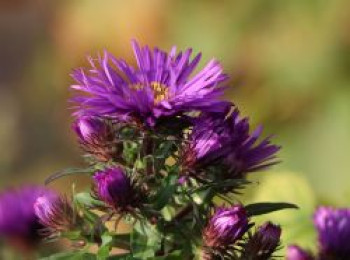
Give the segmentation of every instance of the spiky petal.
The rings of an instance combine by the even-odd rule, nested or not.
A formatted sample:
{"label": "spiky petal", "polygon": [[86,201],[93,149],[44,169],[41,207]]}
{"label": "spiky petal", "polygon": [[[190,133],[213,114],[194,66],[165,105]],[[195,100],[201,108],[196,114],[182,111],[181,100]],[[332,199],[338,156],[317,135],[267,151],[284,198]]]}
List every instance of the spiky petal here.
{"label": "spiky petal", "polygon": [[211,60],[205,67],[192,77],[191,77],[201,58],[201,54],[196,55],[191,61],[192,50],[188,49],[183,52],[176,53],[175,47],[168,53],[157,48],[151,50],[148,46],[140,47],[137,42],[133,40],[132,44],[137,64],[136,68],[106,52],[103,56],[96,59],[88,58],[92,68],[86,69],[78,69],[73,72],[72,76],[77,83],[70,87],[86,94],[77,96],[71,100],[76,104],[75,115],[93,115],[118,118],[120,120],[130,120],[141,122],[147,126],[155,126],[160,118],[172,116],[192,111],[219,112],[224,110],[228,103],[218,100],[224,90],[219,85],[228,78],[222,71],[220,64],[215,60]]}

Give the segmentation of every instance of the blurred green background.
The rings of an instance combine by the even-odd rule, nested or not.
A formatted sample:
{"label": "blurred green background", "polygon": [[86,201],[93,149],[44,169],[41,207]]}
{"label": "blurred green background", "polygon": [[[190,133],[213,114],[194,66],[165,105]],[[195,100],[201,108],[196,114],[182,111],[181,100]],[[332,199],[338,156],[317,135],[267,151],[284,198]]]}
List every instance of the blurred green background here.
{"label": "blurred green background", "polygon": [[[242,200],[246,202],[266,200],[294,202],[302,208],[298,211],[287,211],[266,216],[283,225],[283,243],[298,243],[312,248],[315,244],[311,216],[316,205],[321,204],[350,207],[350,0],[246,0],[242,1],[176,0],[171,1],[157,0],[106,0],[102,1],[86,0],[52,1],[0,0],[0,146],[2,150],[0,158],[1,188],[26,183],[42,183],[48,174],[69,166],[78,166],[82,164],[78,148],[70,128],[71,119],[67,101],[71,94],[67,87],[72,83],[69,74],[72,68],[86,64],[85,56],[90,53],[94,55],[105,49],[132,62],[130,39],[135,38],[142,43],[167,49],[176,44],[180,48],[191,47],[204,53],[204,62],[215,56],[223,63],[225,69],[232,77],[227,96],[240,107],[244,115],[249,115],[254,126],[264,123],[266,136],[272,132],[276,135],[275,142],[283,146],[280,156],[282,163],[265,173],[256,173],[248,193]],[[54,184],[59,190],[69,190],[68,178]],[[77,183],[82,187],[90,184],[86,181]]]}

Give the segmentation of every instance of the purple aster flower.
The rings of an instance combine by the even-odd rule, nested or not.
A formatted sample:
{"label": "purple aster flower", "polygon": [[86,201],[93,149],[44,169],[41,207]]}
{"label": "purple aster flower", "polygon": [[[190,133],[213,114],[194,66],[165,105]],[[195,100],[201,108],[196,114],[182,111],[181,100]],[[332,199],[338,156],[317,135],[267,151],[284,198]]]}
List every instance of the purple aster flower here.
{"label": "purple aster flower", "polygon": [[218,100],[225,88],[218,86],[228,78],[222,71],[220,64],[213,59],[200,71],[192,77],[190,76],[196,68],[201,58],[201,54],[196,55],[191,61],[192,50],[188,49],[183,52],[176,53],[175,47],[168,53],[157,48],[150,50],[148,46],[140,47],[137,42],[133,40],[132,44],[137,64],[136,68],[106,52],[103,56],[96,59],[88,58],[92,68],[75,70],[72,75],[77,83],[70,87],[87,95],[76,96],[72,101],[77,105],[75,115],[93,115],[116,118],[120,120],[132,120],[150,126],[155,126],[158,119],[170,116],[176,116],[186,112],[194,111],[221,112],[227,107],[228,102]]}
{"label": "purple aster flower", "polygon": [[320,250],[320,259],[347,259],[350,255],[350,209],[336,209],[329,207],[319,207],[316,211],[314,215],[314,223],[317,229],[318,233],[318,238]]}
{"label": "purple aster flower", "polygon": [[112,159],[116,161],[121,161],[122,159],[121,155],[123,150],[123,144],[118,140],[117,135],[118,130],[122,127],[122,124],[108,120],[104,120],[100,118],[88,116],[84,116],[77,119],[73,124],[73,128],[77,135],[79,139],[82,149],[88,153],[93,155],[97,160],[102,161],[108,161]]}
{"label": "purple aster flower", "polygon": [[15,243],[15,245],[28,248],[33,247],[40,241],[41,236],[39,234],[43,227],[35,213],[34,209],[34,205],[37,199],[42,196],[55,196],[53,192],[43,187],[37,186],[29,186],[18,189],[3,191],[0,197],[0,235],[5,238]]}
{"label": "purple aster flower", "polygon": [[314,258],[310,253],[304,250],[298,246],[294,245],[290,245],[289,247],[288,245],[286,259],[289,260],[313,260]]}
{"label": "purple aster flower", "polygon": [[249,223],[246,211],[242,205],[235,205],[227,209],[223,207],[217,209],[214,214],[209,221],[208,225],[204,230],[203,234],[204,246],[211,248],[224,248],[234,244],[238,240],[240,239],[249,228]]}
{"label": "purple aster flower", "polygon": [[239,118],[239,112],[236,108],[231,114],[227,113],[203,116],[195,120],[194,126],[191,134],[189,138],[190,142],[182,153],[183,163],[185,169],[200,169],[217,164],[225,166],[227,171],[230,176],[241,176],[242,173],[251,172],[263,169],[277,163],[274,159],[276,152],[281,148],[270,143],[270,136],[258,142],[262,132],[261,126],[251,133],[248,118]]}
{"label": "purple aster flower", "polygon": [[67,199],[60,197],[55,194],[45,194],[37,198],[34,204],[34,211],[40,222],[45,228],[42,233],[46,232],[45,236],[52,236],[57,232],[64,231],[68,231],[72,229],[77,219],[79,219],[79,216],[75,215],[71,206]]}
{"label": "purple aster flower", "polygon": [[258,229],[254,234],[250,236],[247,242],[243,248],[242,259],[246,259],[263,260],[271,259],[272,254],[275,252],[279,245],[281,233],[281,227],[270,222],[266,222],[261,226]]}
{"label": "purple aster flower", "polygon": [[110,168],[97,172],[94,176],[95,190],[97,197],[119,212],[127,211],[135,204],[135,200],[136,192],[134,192],[133,187],[131,181],[120,167]]}

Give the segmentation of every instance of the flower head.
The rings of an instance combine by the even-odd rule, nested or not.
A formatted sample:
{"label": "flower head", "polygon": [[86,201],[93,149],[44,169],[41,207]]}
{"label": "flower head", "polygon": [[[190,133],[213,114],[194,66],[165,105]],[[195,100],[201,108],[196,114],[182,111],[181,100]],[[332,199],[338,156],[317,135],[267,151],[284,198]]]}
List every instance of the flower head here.
{"label": "flower head", "polygon": [[216,112],[222,111],[227,106],[227,102],[218,100],[224,89],[218,85],[227,79],[218,61],[212,60],[200,71],[194,77],[189,77],[197,67],[201,57],[199,53],[192,61],[190,58],[192,49],[177,53],[175,47],[168,53],[157,48],[150,50],[148,46],[140,47],[137,42],[133,40],[132,44],[137,64],[136,68],[128,64],[123,59],[118,59],[106,52],[103,57],[95,59],[89,58],[91,68],[86,70],[82,69],[75,70],[72,75],[77,83],[70,87],[86,94],[74,97],[72,101],[76,103],[76,115],[93,115],[117,118],[121,120],[130,120],[141,122],[147,126],[153,126],[157,124],[157,120],[163,117],[179,115],[185,112],[195,111]]}
{"label": "flower head", "polygon": [[239,205],[235,205],[229,208],[218,208],[210,219],[208,224],[203,233],[203,238],[205,246],[211,248],[220,248],[229,246],[233,244],[242,237],[245,232],[249,229],[248,219],[246,211],[243,206]]}
{"label": "flower head", "polygon": [[58,196],[54,194],[53,195],[49,194],[50,195],[43,195],[37,198],[34,204],[34,211],[39,220],[40,223],[45,227],[43,231],[47,231],[47,236],[50,236],[57,232],[62,231],[69,231],[74,225],[75,220],[79,216],[75,216],[72,208],[68,201],[64,198]]}
{"label": "flower head", "polygon": [[22,188],[4,191],[0,196],[0,235],[13,241],[15,240],[16,244],[20,244],[23,246],[33,246],[40,241],[41,236],[39,234],[43,227],[35,213],[34,209],[34,205],[37,199],[42,196],[55,196],[53,192],[43,187],[37,186],[28,186]]}
{"label": "flower head", "polygon": [[120,124],[99,118],[90,116],[82,116],[77,119],[73,124],[73,128],[77,135],[82,148],[84,150],[88,153],[94,155],[95,158],[100,161],[107,161],[113,159],[117,161],[121,160],[121,156],[123,148],[123,144],[118,139],[116,135],[118,129],[122,128],[121,124]]}
{"label": "flower head", "polygon": [[350,255],[350,209],[335,209],[328,207],[319,207],[316,211],[314,215],[314,223],[317,229],[318,233],[318,238],[320,250],[321,259],[347,259]]}
{"label": "flower head", "polygon": [[281,233],[281,227],[270,222],[267,222],[260,226],[256,232],[252,235],[244,246],[243,255],[243,259],[247,259],[266,260],[271,258],[272,255],[276,250],[279,245]]}
{"label": "flower head", "polygon": [[118,211],[124,211],[128,210],[128,207],[133,205],[135,196],[131,182],[122,169],[118,167],[114,168],[109,168],[103,171],[98,172],[94,175],[94,179],[96,192],[97,197],[108,204],[110,206]]}
{"label": "flower head", "polygon": [[270,143],[270,138],[268,137],[259,142],[257,142],[262,132],[262,127],[259,127],[251,133],[248,118],[239,118],[239,112],[236,108],[231,114],[224,113],[199,117],[195,122],[190,138],[190,144],[185,148],[182,156],[184,159],[184,164],[186,168],[203,168],[209,165],[219,164],[225,166],[231,176],[241,175],[243,173],[255,171],[265,168],[276,163],[275,156],[280,147]]}
{"label": "flower head", "polygon": [[298,246],[294,245],[290,245],[289,247],[288,245],[286,259],[289,260],[312,260],[314,259],[312,255],[308,252],[304,250]]}

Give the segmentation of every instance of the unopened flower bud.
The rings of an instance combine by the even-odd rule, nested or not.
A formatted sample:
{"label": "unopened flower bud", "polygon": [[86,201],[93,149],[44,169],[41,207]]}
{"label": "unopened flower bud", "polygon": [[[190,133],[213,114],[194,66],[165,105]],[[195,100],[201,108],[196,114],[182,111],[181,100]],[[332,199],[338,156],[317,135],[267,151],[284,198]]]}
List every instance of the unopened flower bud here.
{"label": "unopened flower bud", "polygon": [[275,225],[270,222],[266,222],[261,226],[258,229],[252,236],[250,236],[247,242],[244,246],[242,255],[247,259],[261,260],[265,260],[270,259],[272,255],[276,250],[279,245],[281,232],[281,228],[277,225]]}
{"label": "unopened flower bud", "polygon": [[73,126],[74,129],[80,139],[85,142],[92,142],[94,138],[103,135],[106,130],[106,128],[102,121],[102,120],[93,117],[89,117],[85,116],[80,118],[76,120]]}
{"label": "unopened flower bud", "polygon": [[117,137],[118,127],[120,127],[117,123],[95,117],[89,116],[84,116],[77,119],[73,124],[73,128],[77,135],[83,150],[92,155],[99,161],[108,161],[112,159],[116,161],[121,160],[121,156],[123,149],[123,145]]}
{"label": "unopened flower bud", "polygon": [[133,205],[135,201],[135,192],[134,194],[131,181],[120,167],[116,167],[114,168],[109,168],[102,171],[97,172],[94,176],[95,187],[95,191],[98,198],[105,202],[110,206],[118,211],[125,211],[128,207]]}
{"label": "unopened flower bud", "polygon": [[44,226],[46,231],[48,231],[48,236],[56,232],[64,231],[68,231],[74,227],[75,221],[79,216],[74,216],[73,210],[71,206],[67,200],[56,195],[44,195],[37,198],[34,204],[34,211],[40,222]]}
{"label": "unopened flower bud", "polygon": [[209,221],[207,226],[204,231],[203,236],[205,246],[212,248],[223,247],[228,246],[233,244],[242,237],[245,232],[249,229],[248,219],[246,211],[243,206],[239,205],[235,205],[229,208],[218,208],[214,214]]}

